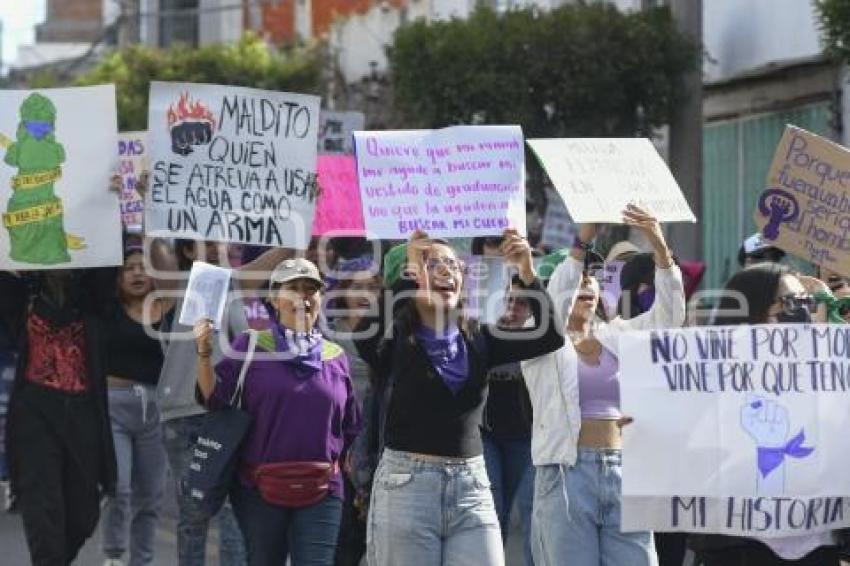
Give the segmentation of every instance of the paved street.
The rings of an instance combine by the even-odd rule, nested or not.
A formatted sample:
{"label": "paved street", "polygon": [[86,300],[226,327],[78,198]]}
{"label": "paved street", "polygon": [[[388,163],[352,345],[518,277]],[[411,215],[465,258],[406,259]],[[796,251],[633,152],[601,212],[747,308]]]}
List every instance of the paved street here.
{"label": "paved street", "polygon": [[[25,566],[29,564],[29,556],[19,515],[0,513],[0,563],[4,566]],[[157,533],[157,542],[155,566],[175,566],[177,562],[175,529],[176,523],[176,511],[173,497],[168,497],[165,506],[165,513]],[[75,564],[81,566],[100,566],[103,562],[104,558],[100,551],[99,534],[91,538],[81,552]],[[509,538],[507,565],[521,566],[521,546],[519,537],[515,534]],[[209,566],[218,566],[216,551],[216,533],[212,532],[207,551]],[[515,523],[513,532],[517,533],[520,529]]]}
{"label": "paved street", "polygon": [[[29,556],[24,537],[20,516],[16,514],[8,514],[0,512],[0,559],[0,563],[4,566],[25,566],[30,564]],[[165,514],[161,521],[157,534],[156,559],[153,566],[173,566],[177,565],[176,540],[176,511],[173,497],[169,496],[165,503]],[[90,539],[81,552],[75,564],[81,566],[100,566],[105,560],[100,550],[99,533]],[[208,566],[218,566],[216,555],[216,533],[212,532],[211,541],[208,545]]]}

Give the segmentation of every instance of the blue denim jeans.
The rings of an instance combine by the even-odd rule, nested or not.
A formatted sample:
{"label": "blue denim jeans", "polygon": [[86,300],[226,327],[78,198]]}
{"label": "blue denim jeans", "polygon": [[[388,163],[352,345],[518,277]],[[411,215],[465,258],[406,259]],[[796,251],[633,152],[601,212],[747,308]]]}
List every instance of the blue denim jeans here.
{"label": "blue denim jeans", "polygon": [[240,484],[233,489],[232,499],[234,511],[245,538],[249,566],[284,566],[291,557],[291,566],[333,566],[342,510],[342,499],[331,496],[312,506],[296,509],[284,508],[267,503],[256,489],[246,487]]}
{"label": "blue denim jeans", "polygon": [[577,463],[572,467],[553,465],[536,467],[533,519],[532,523],[533,553],[536,566],[657,566],[657,560],[651,531],[623,533],[620,528],[621,504],[621,450],[579,448]]}
{"label": "blue denim jeans", "polygon": [[130,547],[129,566],[140,566],[154,563],[155,535],[159,514],[160,504],[165,482],[166,456],[163,448],[161,423],[156,403],[156,392],[154,388],[140,385],[129,387],[110,387],[108,393],[109,411],[115,447],[117,467],[117,484],[115,498],[108,498],[101,525],[103,553],[110,558],[121,558]]}
{"label": "blue denim jeans", "polygon": [[533,502],[534,469],[531,457],[531,439],[506,439],[496,437],[482,430],[482,437],[485,462],[501,530],[503,541],[508,540],[511,511],[515,502],[519,512],[526,566],[533,566],[531,547],[531,523]]}
{"label": "blue denim jeans", "polygon": [[[190,463],[193,446],[202,425],[205,414],[170,420],[164,423],[164,441],[170,467],[177,483],[177,492],[178,514],[177,534],[179,566],[203,566],[205,562],[206,543],[209,521],[205,513],[201,510],[185,488],[184,477]],[[246,560],[243,537],[229,504],[223,507],[215,517],[219,526],[219,563],[224,566],[245,566]]]}
{"label": "blue denim jeans", "polygon": [[367,533],[367,558],[369,566],[504,566],[504,554],[500,531],[483,457],[451,461],[426,461],[408,453],[385,449],[376,471],[370,506]]}

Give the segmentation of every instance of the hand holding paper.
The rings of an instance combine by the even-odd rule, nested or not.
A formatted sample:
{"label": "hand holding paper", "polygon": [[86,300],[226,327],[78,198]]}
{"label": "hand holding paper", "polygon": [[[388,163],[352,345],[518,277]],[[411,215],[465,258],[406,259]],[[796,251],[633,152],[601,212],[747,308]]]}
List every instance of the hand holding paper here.
{"label": "hand holding paper", "polygon": [[212,321],[208,319],[200,319],[194,326],[193,330],[195,337],[198,355],[205,358],[211,354],[212,346],[212,336],[214,332],[214,329]]}

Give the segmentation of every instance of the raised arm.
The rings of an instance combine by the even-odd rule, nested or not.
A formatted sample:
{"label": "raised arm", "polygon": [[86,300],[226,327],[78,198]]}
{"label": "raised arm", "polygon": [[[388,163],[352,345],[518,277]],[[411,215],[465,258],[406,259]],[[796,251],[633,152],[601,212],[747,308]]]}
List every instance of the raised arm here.
{"label": "raised arm", "polygon": [[487,342],[486,350],[488,367],[534,358],[556,350],[565,344],[555,317],[555,310],[551,299],[538,278],[533,266],[531,249],[527,241],[515,231],[509,230],[505,232],[502,249],[506,262],[516,266],[522,286],[529,299],[533,317],[533,325],[516,329],[500,329],[487,325],[482,328],[482,335]]}
{"label": "raised arm", "polygon": [[644,330],[658,328],[670,328],[681,327],[685,322],[686,310],[684,287],[681,272],[674,262],[659,223],[653,216],[635,205],[629,205],[624,214],[625,223],[641,231],[653,247],[656,267],[654,283],[656,294],[652,307],[646,313],[629,320],[616,319],[613,324],[621,330]]}

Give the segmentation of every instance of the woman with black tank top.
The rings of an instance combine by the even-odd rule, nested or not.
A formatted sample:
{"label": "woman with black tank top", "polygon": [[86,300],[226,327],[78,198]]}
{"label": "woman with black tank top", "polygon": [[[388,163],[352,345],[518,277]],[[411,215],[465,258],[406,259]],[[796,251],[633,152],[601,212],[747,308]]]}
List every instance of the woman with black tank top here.
{"label": "woman with black tank top", "polygon": [[[364,318],[356,329],[372,336],[356,342],[359,353],[374,370],[385,404],[385,447],[375,475],[367,529],[367,555],[370,566],[500,566],[505,564],[500,530],[484,462],[479,425],[488,387],[487,372],[497,365],[529,359],[558,349],[564,342],[553,322],[552,303],[535,275],[528,243],[514,231],[506,231],[501,250],[506,260],[517,267],[523,293],[530,299],[535,324],[516,329],[498,329],[485,325],[479,327],[462,318],[463,267],[454,250],[441,240],[429,240],[425,234],[416,232],[404,251],[391,250],[385,260],[385,279],[393,293],[393,313],[385,315],[382,300],[379,318]],[[405,263],[407,276],[399,279],[397,273]]]}
{"label": "woman with black tank top", "polygon": [[102,548],[106,558],[105,565],[119,565],[124,554],[129,549],[129,564],[133,566],[153,563],[155,531],[165,479],[166,459],[162,439],[160,419],[156,401],[156,388],[163,361],[163,353],[160,341],[149,333],[158,330],[161,319],[170,306],[165,299],[145,300],[154,289],[153,279],[145,272],[142,248],[131,245],[125,248],[125,260],[117,275],[116,294],[102,324],[105,353],[109,409],[115,447],[118,472],[116,495],[108,500],[102,527]]}

